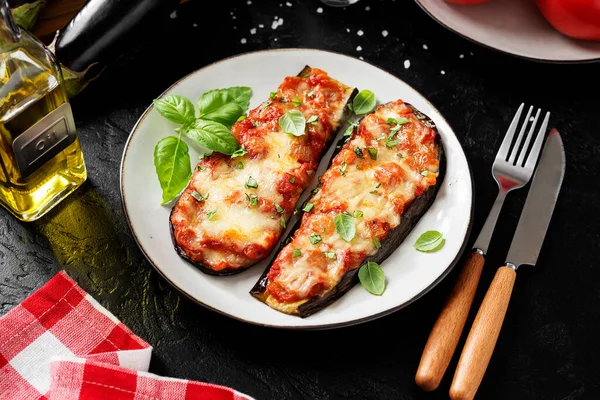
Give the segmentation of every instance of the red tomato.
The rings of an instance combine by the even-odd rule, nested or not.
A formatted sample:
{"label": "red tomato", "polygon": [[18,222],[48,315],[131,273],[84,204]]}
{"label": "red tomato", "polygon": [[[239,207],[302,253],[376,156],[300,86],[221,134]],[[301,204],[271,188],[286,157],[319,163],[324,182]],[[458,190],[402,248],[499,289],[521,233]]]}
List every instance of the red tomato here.
{"label": "red tomato", "polygon": [[579,39],[596,40],[600,40],[600,2],[597,0],[536,0],[538,7],[544,16],[555,29],[568,36]]}
{"label": "red tomato", "polygon": [[446,0],[446,2],[454,4],[467,5],[471,5],[483,3],[488,1],[490,0]]}

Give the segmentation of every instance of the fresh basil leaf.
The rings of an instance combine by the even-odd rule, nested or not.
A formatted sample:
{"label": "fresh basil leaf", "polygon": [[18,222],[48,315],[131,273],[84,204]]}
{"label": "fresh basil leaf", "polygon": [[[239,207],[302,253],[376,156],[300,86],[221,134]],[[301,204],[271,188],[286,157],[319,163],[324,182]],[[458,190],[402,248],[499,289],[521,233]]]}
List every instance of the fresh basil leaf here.
{"label": "fresh basil leaf", "polygon": [[361,149],[357,146],[355,146],[354,149],[355,154],[360,158],[364,158],[364,155],[362,149]]}
{"label": "fresh basil leaf", "polygon": [[355,210],[353,214],[353,215],[355,218],[359,218],[363,216],[363,212],[359,210]]}
{"label": "fresh basil leaf", "polygon": [[303,208],[302,210],[306,212],[310,212],[312,209],[314,205],[313,203],[307,203]]}
{"label": "fresh basil leaf", "polygon": [[318,122],[318,116],[314,115],[310,117],[309,118],[306,122],[309,123],[316,125]]}
{"label": "fresh basil leaf", "polygon": [[296,136],[301,136],[305,134],[306,121],[304,116],[301,111],[297,110],[290,110],[280,117],[279,124],[282,130],[287,133]]}
{"label": "fresh basil leaf", "polygon": [[208,195],[205,197],[197,191],[193,190],[191,193],[191,196],[195,199],[200,202],[208,199],[209,195]]}
{"label": "fresh basil leaf", "polygon": [[364,288],[372,294],[377,295],[381,295],[384,293],[386,286],[385,276],[383,271],[377,263],[373,262],[368,262],[360,267],[358,274],[360,282]]}
{"label": "fresh basil leaf", "polygon": [[345,172],[347,167],[347,165],[345,161],[343,161],[340,165],[340,170],[339,168],[341,176],[345,176]]}
{"label": "fresh basil leaf", "polygon": [[292,253],[292,255],[294,258],[299,257],[302,255],[301,250],[298,249],[294,249]]}
{"label": "fresh basil leaf", "polygon": [[327,258],[336,260],[337,256],[335,251],[325,251],[327,252],[322,252],[322,254]]}
{"label": "fresh basil leaf", "polygon": [[280,214],[281,214],[285,211],[284,210],[277,202],[274,202],[274,204],[276,211]]}
{"label": "fresh basil leaf", "polygon": [[354,220],[351,216],[343,213],[335,216],[334,219],[334,224],[337,232],[345,241],[349,242],[355,237],[356,231]]}
{"label": "fresh basil leaf", "polygon": [[366,114],[370,112],[375,108],[376,104],[376,100],[375,96],[373,92],[369,90],[361,90],[355,97],[353,100],[353,110],[356,115],[361,115]]}
{"label": "fresh basil leaf", "polygon": [[292,102],[294,106],[298,107],[303,104],[302,103],[302,102],[298,96],[296,96],[292,101]]}
{"label": "fresh basil leaf", "polygon": [[196,120],[189,129],[184,130],[184,133],[190,138],[196,141],[201,145],[213,151],[216,151],[224,154],[231,155],[238,149],[239,145],[236,139],[226,127],[218,122],[203,120]]}
{"label": "fresh basil leaf", "polygon": [[244,145],[242,143],[242,146],[236,150],[231,154],[231,158],[234,158],[242,156],[246,154],[247,154],[247,150],[246,150]]}
{"label": "fresh basil leaf", "polygon": [[162,139],[156,144],[154,152],[154,163],[156,171],[162,191],[162,203],[163,205],[176,197],[187,184],[191,176],[191,170],[189,153],[189,149],[186,143],[179,137],[169,136]]}
{"label": "fresh basil leaf", "polygon": [[317,234],[314,234],[309,236],[309,240],[311,243],[312,244],[316,244],[322,241],[322,237],[321,236]]}
{"label": "fresh basil leaf", "polygon": [[217,212],[217,210],[213,210],[213,211],[208,212],[206,216],[207,220],[212,220],[212,219],[215,215]]}
{"label": "fresh basil leaf", "polygon": [[282,214],[280,218],[280,226],[285,229],[286,227],[286,223],[285,216]]}
{"label": "fresh basil leaf", "polygon": [[167,119],[173,122],[181,124],[192,123],[195,119],[195,111],[193,103],[186,97],[179,95],[170,95],[160,99],[155,99],[153,102],[158,112]]}
{"label": "fresh basil leaf", "polygon": [[381,248],[381,244],[377,237],[374,236],[373,239],[374,244],[376,249],[377,249]]}
{"label": "fresh basil leaf", "polygon": [[256,180],[251,176],[249,176],[249,177],[246,183],[245,182],[245,187],[248,188],[258,188],[258,184]]}
{"label": "fresh basil leaf", "polygon": [[378,150],[374,148],[370,147],[367,147],[367,150],[371,159],[373,160],[377,160],[377,158]]}
{"label": "fresh basil leaf", "polygon": [[205,93],[199,98],[197,102],[199,110],[198,118],[219,122],[228,127],[234,124],[240,116],[244,114],[249,104],[251,93],[250,87],[232,87],[230,88],[213,90]]}
{"label": "fresh basil leaf", "polygon": [[433,252],[438,250],[442,248],[445,242],[442,233],[434,230],[430,230],[423,233],[417,240],[414,244],[413,247],[419,251],[424,252]]}

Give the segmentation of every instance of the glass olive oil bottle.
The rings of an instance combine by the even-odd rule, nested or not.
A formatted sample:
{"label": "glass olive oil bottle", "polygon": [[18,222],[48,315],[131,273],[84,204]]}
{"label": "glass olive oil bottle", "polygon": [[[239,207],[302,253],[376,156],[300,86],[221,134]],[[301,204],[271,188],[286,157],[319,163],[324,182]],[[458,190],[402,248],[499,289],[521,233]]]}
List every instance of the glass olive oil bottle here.
{"label": "glass olive oil bottle", "polygon": [[0,0],[0,203],[20,220],[31,221],[39,218],[84,182],[87,176],[84,162],[60,68],[51,52],[39,41],[14,23],[7,0]]}

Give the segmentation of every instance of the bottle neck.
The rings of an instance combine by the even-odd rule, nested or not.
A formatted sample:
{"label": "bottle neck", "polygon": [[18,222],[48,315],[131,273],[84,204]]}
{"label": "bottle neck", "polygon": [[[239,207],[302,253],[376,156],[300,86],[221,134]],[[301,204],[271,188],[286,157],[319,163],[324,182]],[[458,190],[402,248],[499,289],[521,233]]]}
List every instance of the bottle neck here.
{"label": "bottle neck", "polygon": [[13,18],[12,13],[7,0],[0,0],[0,48],[7,47],[12,47],[11,44],[17,43],[20,39],[20,29],[15,23]]}

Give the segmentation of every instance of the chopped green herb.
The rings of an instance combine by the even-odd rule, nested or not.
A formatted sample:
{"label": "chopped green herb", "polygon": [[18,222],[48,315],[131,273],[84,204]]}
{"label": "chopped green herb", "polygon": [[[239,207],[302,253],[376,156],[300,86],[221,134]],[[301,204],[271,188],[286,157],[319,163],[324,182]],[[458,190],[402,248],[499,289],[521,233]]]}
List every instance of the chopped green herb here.
{"label": "chopped green herb", "polygon": [[381,182],[377,183],[378,184],[374,187],[378,188],[381,187]]}
{"label": "chopped green herb", "polygon": [[236,168],[239,169],[243,169],[244,167],[242,160],[241,162],[240,160],[237,164]]}
{"label": "chopped green herb", "polygon": [[263,104],[261,108],[261,110],[263,110],[269,106],[269,105],[273,103],[269,100],[268,100],[264,103]]}
{"label": "chopped green herb", "polygon": [[284,210],[277,202],[274,202],[274,204],[276,211],[280,214],[281,214],[285,211]]}
{"label": "chopped green herb", "polygon": [[289,179],[289,182],[293,184],[293,182],[294,184],[296,179],[297,178],[293,177]]}
{"label": "chopped green herb", "polygon": [[245,185],[246,188],[257,188],[258,186],[258,184],[256,180],[251,176],[250,175]]}
{"label": "chopped green herb", "polygon": [[306,203],[306,205],[304,206],[302,210],[305,212],[310,212],[314,206],[314,204],[312,203]]}
{"label": "chopped green herb", "polygon": [[287,98],[283,97],[282,98],[281,96],[280,101],[286,103],[288,102]]}
{"label": "chopped green herb", "polygon": [[244,120],[248,117],[245,115],[241,115],[237,120],[236,122],[239,122]]}
{"label": "chopped green herb", "polygon": [[213,211],[208,212],[206,216],[207,220],[211,220],[215,215],[217,212],[217,210],[213,210]]}
{"label": "chopped green herb", "polygon": [[337,257],[336,252],[332,251],[327,251],[322,253],[326,258],[332,259],[336,259]]}
{"label": "chopped green herb", "polygon": [[197,169],[199,171],[203,171],[205,168],[201,166],[198,166]]}
{"label": "chopped green herb", "polygon": [[386,138],[386,135],[382,135],[382,136],[376,138],[377,141],[382,140]]}
{"label": "chopped green herb", "polygon": [[356,166],[356,169],[360,170],[360,166],[358,163]]}
{"label": "chopped green herb", "polygon": [[391,117],[387,119],[386,122],[386,123],[390,125],[393,124],[397,123],[396,119]]}
{"label": "chopped green herb", "polygon": [[292,253],[292,255],[294,258],[299,257],[302,255],[301,250],[298,249],[294,249]]}
{"label": "chopped green herb", "polygon": [[378,193],[377,190],[373,190],[368,193],[372,194],[377,194]]}
{"label": "chopped green herb", "polygon": [[302,103],[302,102],[298,96],[296,96],[292,101],[292,102],[294,106],[298,107],[303,104]]}
{"label": "chopped green herb", "polygon": [[252,206],[257,205],[258,203],[258,196],[256,195],[251,195],[245,194],[247,200],[249,201],[249,205]]}
{"label": "chopped green herb", "polygon": [[428,170],[423,170],[419,173],[423,176],[428,176],[429,172]]}
{"label": "chopped green herb", "polygon": [[396,139],[397,140],[387,140],[386,143],[386,147],[390,149],[394,147],[396,145],[400,143],[400,140]]}
{"label": "chopped green herb", "polygon": [[345,172],[347,167],[347,165],[345,161],[343,161],[340,165],[340,174],[343,176],[345,176]]}
{"label": "chopped green herb", "polygon": [[403,154],[401,153],[397,153],[397,155],[400,159],[404,158]]}
{"label": "chopped green herb", "polygon": [[352,104],[350,102],[349,104],[348,102],[347,107],[352,113],[354,111],[353,108]]}
{"label": "chopped green herb", "polygon": [[311,243],[312,244],[316,244],[322,241],[322,237],[321,236],[317,234],[314,234],[309,236],[309,240]]}
{"label": "chopped green herb", "polygon": [[374,148],[370,147],[367,147],[367,150],[371,159],[373,160],[377,160],[377,158],[378,150]]}
{"label": "chopped green herb", "polygon": [[242,143],[242,146],[236,150],[231,154],[231,158],[234,158],[242,156],[246,154],[247,154],[247,150],[246,150],[244,145]]}
{"label": "chopped green herb", "polygon": [[313,195],[317,194],[320,189],[319,187],[315,187],[317,188],[313,189],[312,193]]}
{"label": "chopped green herb", "polygon": [[276,99],[278,93],[276,92],[271,92],[270,94],[270,98],[272,99]]}
{"label": "chopped green herb", "polygon": [[306,122],[315,125],[318,123],[318,117],[315,115],[314,115],[310,117],[309,118]]}
{"label": "chopped green herb", "polygon": [[314,91],[311,91],[307,93],[307,96],[312,99],[313,97],[314,99]]}
{"label": "chopped green herb", "polygon": [[374,244],[376,248],[377,249],[381,248],[381,244],[377,237],[375,236],[374,235],[373,240]]}
{"label": "chopped green herb", "polygon": [[354,149],[354,151],[359,158],[364,158],[364,155],[362,150],[357,146],[355,146]]}
{"label": "chopped green herb", "polygon": [[196,199],[196,200],[200,202],[208,199],[209,194],[205,197],[197,191],[193,190],[191,193],[191,196]]}
{"label": "chopped green herb", "polygon": [[358,128],[358,124],[354,123],[355,122],[350,122],[350,123],[343,136],[351,136],[353,132],[353,131],[357,126]]}
{"label": "chopped green herb", "polygon": [[282,228],[286,228],[286,221],[284,215],[282,214],[280,218],[280,224]]}
{"label": "chopped green herb", "polygon": [[308,170],[306,171],[307,175],[312,176],[314,173],[314,171],[312,170]]}
{"label": "chopped green herb", "polygon": [[359,218],[363,216],[363,212],[359,210],[355,210],[357,211],[354,211],[353,215],[355,218]]}
{"label": "chopped green herb", "polygon": [[257,121],[253,121],[252,124],[254,127],[258,127],[259,126],[259,122]]}

